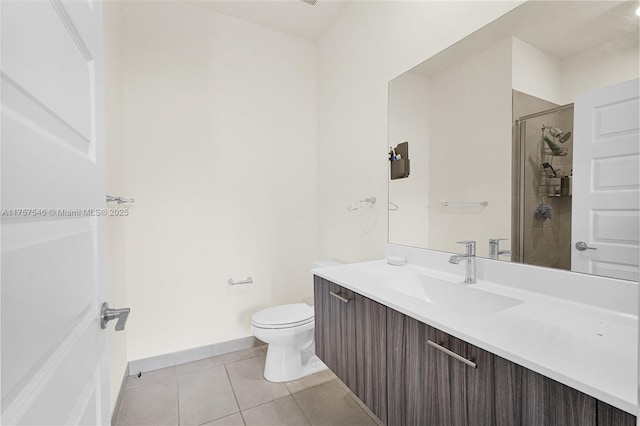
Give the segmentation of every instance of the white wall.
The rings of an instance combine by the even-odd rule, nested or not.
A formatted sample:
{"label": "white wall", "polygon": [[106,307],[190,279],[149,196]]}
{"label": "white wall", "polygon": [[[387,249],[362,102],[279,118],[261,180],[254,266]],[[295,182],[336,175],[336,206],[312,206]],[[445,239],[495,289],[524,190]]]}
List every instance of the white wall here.
{"label": "white wall", "polygon": [[561,61],[557,58],[515,37],[512,37],[513,44],[512,47],[513,73],[512,77],[513,89],[560,105],[571,102],[564,102],[563,93],[563,81],[561,67]]}
{"label": "white wall", "polygon": [[422,76],[408,72],[391,81],[389,85],[389,144],[394,147],[405,141],[409,142],[410,177],[389,181],[389,201],[399,206],[397,210],[389,212],[389,242],[419,247],[428,247],[428,220],[429,182],[429,80]]}
{"label": "white wall", "polygon": [[[387,141],[388,82],[405,71],[517,6],[520,2],[360,2],[351,4],[318,42],[318,225],[320,249],[323,257],[331,257],[346,261],[356,261],[383,257],[387,234]],[[370,232],[362,232],[360,215],[347,212],[346,206],[366,196],[376,196],[380,201],[377,206],[377,224]]]}
{"label": "white wall", "polygon": [[[429,207],[429,248],[451,252],[460,252],[464,248],[455,241],[468,240],[477,240],[477,255],[488,258],[488,239],[493,238],[509,238],[511,233],[511,179],[512,135],[511,131],[512,109],[511,79],[512,65],[511,54],[513,41],[509,38],[437,74],[430,77],[430,116]],[[442,207],[443,200],[454,203],[488,201],[488,207]],[[510,241],[504,241],[503,246],[508,250]]]}
{"label": "white wall", "polygon": [[[127,336],[128,359],[132,360],[249,336],[251,314],[270,305],[311,300],[312,285],[309,270],[317,246],[316,221],[316,52],[314,43],[181,2],[131,2],[124,7],[124,23],[121,36],[124,121],[124,155],[125,193],[137,200],[126,220],[126,260],[127,303],[131,308]],[[254,286],[227,286],[228,278],[241,279],[253,276]]]}
{"label": "white wall", "polygon": [[[107,172],[106,182],[108,194],[126,196],[125,189],[123,164],[124,160],[124,151],[122,121],[122,90],[120,52],[121,8],[119,2],[103,2],[105,66],[105,136]],[[126,217],[107,217],[107,270],[108,300],[111,307],[119,308],[127,306],[125,267],[125,229]],[[113,412],[127,366],[127,349],[126,338],[128,327],[123,331],[116,333],[111,323],[107,331],[108,335],[110,393],[111,411]],[[109,205],[110,208],[117,208],[117,205]]]}

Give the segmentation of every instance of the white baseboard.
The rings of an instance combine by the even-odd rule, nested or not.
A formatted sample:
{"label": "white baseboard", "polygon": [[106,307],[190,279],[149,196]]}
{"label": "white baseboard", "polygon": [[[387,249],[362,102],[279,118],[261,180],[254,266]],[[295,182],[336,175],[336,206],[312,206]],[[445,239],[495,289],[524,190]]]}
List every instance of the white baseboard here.
{"label": "white baseboard", "polygon": [[173,366],[214,356],[263,345],[265,344],[253,336],[246,337],[199,347],[193,348],[171,353],[163,354],[147,358],[131,361],[128,364],[128,374],[132,375],[136,374]]}

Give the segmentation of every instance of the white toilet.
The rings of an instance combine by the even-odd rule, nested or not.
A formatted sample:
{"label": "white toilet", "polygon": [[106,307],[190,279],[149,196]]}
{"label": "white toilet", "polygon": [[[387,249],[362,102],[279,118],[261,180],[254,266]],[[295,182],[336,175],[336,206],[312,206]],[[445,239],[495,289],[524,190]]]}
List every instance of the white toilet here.
{"label": "white toilet", "polygon": [[[315,354],[314,335],[314,308],[304,303],[280,305],[263,310],[253,315],[251,325],[252,334],[260,340],[268,344],[268,348],[264,373],[265,379],[272,382],[283,382],[295,380],[327,368]],[[312,262],[314,268],[340,264],[337,262],[328,260]]]}

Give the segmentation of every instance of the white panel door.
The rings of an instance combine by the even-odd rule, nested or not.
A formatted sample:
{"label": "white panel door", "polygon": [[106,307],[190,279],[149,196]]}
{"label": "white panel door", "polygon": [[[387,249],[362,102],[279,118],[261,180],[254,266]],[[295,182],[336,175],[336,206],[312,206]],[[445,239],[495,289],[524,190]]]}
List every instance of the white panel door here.
{"label": "white panel door", "polygon": [[[575,100],[574,141],[574,175],[572,217],[572,270],[587,273],[637,281],[639,277],[639,251],[640,233],[639,199],[640,179],[639,170],[640,137],[639,82],[637,79],[577,96]],[[580,250],[575,247],[578,242],[586,243],[589,249]]]}
{"label": "white panel door", "polygon": [[106,358],[106,331],[101,329],[99,315],[101,302],[106,300],[105,260],[105,217],[105,194],[101,3],[91,0],[62,1],[58,0],[1,1],[1,206],[2,210],[1,365],[1,407],[3,424],[109,424],[108,381]]}

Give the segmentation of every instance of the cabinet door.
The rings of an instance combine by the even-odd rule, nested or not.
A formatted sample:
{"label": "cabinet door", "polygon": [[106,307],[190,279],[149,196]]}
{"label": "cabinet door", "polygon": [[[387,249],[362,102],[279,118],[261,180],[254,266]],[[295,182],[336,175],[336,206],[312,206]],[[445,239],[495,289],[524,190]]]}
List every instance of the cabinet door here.
{"label": "cabinet door", "polygon": [[356,351],[354,293],[340,286],[314,275],[315,334],[316,355],[353,391],[356,387]]}
{"label": "cabinet door", "polygon": [[588,395],[553,380],[545,377],[543,381],[544,385],[543,389],[545,402],[544,407],[544,425],[553,426],[596,426],[596,399]]}
{"label": "cabinet door", "polygon": [[356,386],[352,390],[378,418],[385,422],[387,418],[387,369],[386,346],[387,337],[386,326],[387,307],[356,293],[354,300],[356,332]]}
{"label": "cabinet door", "polygon": [[467,405],[466,377],[468,369],[472,368],[428,344],[429,340],[457,353],[463,352],[467,349],[465,343],[389,308],[387,314],[388,416],[388,425],[464,425],[469,424]]}
{"label": "cabinet door", "polygon": [[455,338],[459,342],[460,352],[466,358],[476,363],[477,368],[466,368],[465,382],[468,423],[475,426],[513,426],[521,423],[513,421],[516,417],[514,411],[515,407],[509,405],[497,403],[505,396],[510,403],[517,394],[517,383],[514,379],[518,372],[514,370],[510,376],[508,371],[501,372],[506,375],[503,379],[504,385],[499,388],[496,381],[495,356],[489,352]]}
{"label": "cabinet door", "polygon": [[597,426],[636,426],[636,417],[628,413],[611,406],[601,401],[597,401]]}
{"label": "cabinet door", "polygon": [[[388,425],[481,425],[511,426],[516,425],[539,426],[596,426],[596,400],[587,395],[426,325],[388,308],[387,317],[388,396]],[[428,344],[429,340],[476,364],[474,368]],[[611,422],[624,418],[623,413],[612,411],[604,411],[600,417]]]}
{"label": "cabinet door", "polygon": [[327,365],[364,403],[381,420],[386,421],[387,414],[386,355],[386,307],[378,303],[335,284],[316,276],[314,280],[316,339],[316,353]]}
{"label": "cabinet door", "polygon": [[402,425],[411,426],[425,423],[418,421],[421,417],[421,406],[426,393],[423,378],[426,373],[426,367],[423,361],[422,351],[423,331],[420,323],[392,309],[387,309],[387,355],[388,377],[388,425]]}
{"label": "cabinet door", "polygon": [[495,399],[493,408],[495,413],[496,425],[508,425],[519,424],[535,426],[596,426],[596,400],[592,397],[493,354],[494,388]]}

